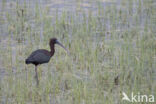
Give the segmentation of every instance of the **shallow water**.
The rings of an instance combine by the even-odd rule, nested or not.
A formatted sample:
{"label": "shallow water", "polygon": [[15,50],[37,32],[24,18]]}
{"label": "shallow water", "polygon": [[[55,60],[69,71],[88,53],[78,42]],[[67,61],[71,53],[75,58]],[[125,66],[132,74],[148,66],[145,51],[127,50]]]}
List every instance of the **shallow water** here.
{"label": "shallow water", "polygon": [[[5,48],[7,52],[8,50],[7,51],[8,44],[11,48],[11,54],[12,64],[15,64],[16,56],[17,55],[16,48],[21,45],[19,45],[17,41],[13,40],[13,33],[9,33],[8,29],[11,24],[9,23],[8,18],[12,19],[17,18],[14,16],[19,15],[21,15],[16,12],[22,13],[22,9],[26,9],[28,13],[29,11],[33,12],[30,14],[34,15],[37,7],[39,11],[45,9],[48,15],[53,17],[55,17],[51,19],[52,23],[55,23],[56,16],[58,16],[58,18],[62,16],[64,12],[69,12],[67,13],[72,14],[76,21],[80,22],[80,21],[84,19],[82,18],[84,13],[85,13],[86,17],[90,11],[92,12],[93,16],[97,16],[100,10],[104,10],[100,13],[105,12],[105,9],[105,8],[109,6],[110,7],[117,6],[119,12],[120,9],[124,11],[127,11],[126,7],[129,7],[129,3],[122,5],[122,0],[72,0],[38,0],[40,1],[32,0],[11,0],[13,1],[7,0],[0,0],[0,40],[1,50],[6,51],[4,50]],[[146,24],[144,23],[147,22],[148,24],[148,16],[147,11],[143,11],[143,8],[145,10],[147,9],[145,8],[143,2],[136,1],[138,2],[131,1],[133,2],[130,2],[132,7],[132,14],[134,14],[138,11],[136,9],[140,6],[142,9],[140,10],[141,14],[141,15],[138,16],[139,20],[137,21],[131,16],[129,15],[129,11],[125,12],[125,16],[128,22],[123,23],[119,20],[115,20],[115,24],[117,28],[116,32],[117,31],[127,30],[131,28],[137,24],[135,23],[139,21],[140,27],[137,28],[144,29]],[[111,30],[112,21],[108,18],[103,19],[103,16],[100,20],[102,24],[102,26],[105,25],[108,32],[105,33],[106,40],[108,40],[111,38],[111,34],[109,33]],[[39,30],[36,29],[37,25],[34,25],[34,21],[33,16],[31,17],[26,17],[27,21],[31,24],[31,27],[35,30],[40,32],[40,41],[42,41],[44,37],[43,34],[43,29],[44,25],[42,22],[39,27],[40,27]],[[97,32],[95,36],[95,40],[100,37],[100,30],[97,30]],[[0,61],[0,65],[2,65],[2,61],[3,59],[1,57]],[[20,39],[23,35],[20,31]],[[41,18],[43,13],[39,13],[39,14]],[[70,20],[70,18],[66,18],[66,20]],[[99,9],[99,4],[100,6],[101,9]],[[19,11],[17,11],[18,9],[20,7]],[[70,34],[70,29],[69,31],[69,36]],[[120,45],[122,43],[119,43],[119,47]],[[13,28],[15,27],[11,27],[9,28]],[[3,69],[5,68],[1,68],[1,70]],[[12,34],[9,36],[7,35]]]}
{"label": "shallow water", "polygon": [[[19,44],[15,40],[11,40],[13,39],[13,34],[12,32],[9,38],[8,34],[9,36],[9,30],[8,32],[9,25],[11,25],[8,21],[8,15],[10,16],[9,18],[14,19],[17,14],[17,8],[21,8],[20,10],[26,8],[26,9],[31,11],[33,15],[34,13],[35,15],[35,10],[37,5],[40,11],[41,10],[47,8],[48,8],[48,15],[54,16],[53,20],[51,21],[53,22],[55,21],[55,17],[58,16],[58,18],[63,15],[62,14],[63,12],[67,12],[74,15],[78,13],[79,18],[80,20],[83,16],[83,13],[87,13],[85,14],[87,15],[89,11],[93,11],[92,12],[96,17],[96,15],[98,12],[98,7],[99,3],[104,9],[106,5],[107,6],[120,4],[119,3],[120,0],[114,1],[116,0],[109,1],[107,0],[100,0],[96,1],[92,0],[38,0],[40,1],[32,0],[11,0],[13,1],[7,0],[0,0],[0,40],[2,50],[3,48],[7,49],[8,45],[12,47],[11,50],[12,55],[11,57],[13,63],[13,65],[16,59],[17,50],[15,49],[17,48]],[[43,37],[43,23],[41,23],[40,28],[40,38],[42,41]],[[25,17],[28,18],[28,22],[32,24],[30,25],[35,28],[33,20],[32,21],[31,17]],[[109,20],[108,22],[108,29],[109,27]],[[1,59],[0,62],[1,66],[2,64]],[[17,3],[20,6],[18,7],[17,7]],[[118,1],[118,3],[116,2]],[[41,13],[40,15],[42,15]],[[2,71],[2,68],[1,69]]]}
{"label": "shallow water", "polygon": [[[40,48],[49,49],[48,43],[50,36],[58,36],[53,34],[59,34],[58,38],[63,41],[66,47],[74,51],[71,56],[66,57],[64,51],[56,54],[50,63],[40,66],[41,72],[41,78],[40,76],[41,83],[49,85],[49,81],[53,82],[54,85],[48,87],[53,88],[59,83],[59,87],[60,93],[57,93],[59,97],[64,97],[66,80],[67,78],[73,87],[80,81],[86,86],[89,84],[88,88],[91,90],[95,88],[95,90],[102,90],[98,92],[100,93],[104,90],[99,88],[96,82],[99,82],[101,88],[106,88],[105,85],[113,83],[113,77],[117,75],[115,74],[122,73],[125,80],[129,73],[130,79],[127,80],[135,80],[134,78],[139,75],[140,76],[144,75],[150,79],[151,77],[155,80],[156,70],[148,64],[156,63],[156,58],[152,61],[146,62],[146,57],[153,57],[153,50],[154,45],[148,50],[152,55],[146,53],[144,46],[145,45],[147,48],[151,45],[150,41],[150,37],[147,36],[148,42],[144,44],[144,42],[140,41],[147,32],[150,36],[154,29],[154,22],[151,22],[153,18],[150,18],[148,11],[149,12],[147,4],[141,0],[135,0],[124,2],[126,0],[54,0],[17,0],[0,0],[0,71],[0,84],[3,88],[7,84],[13,86],[18,86],[18,84],[27,82],[27,78],[30,84],[34,83],[33,78],[29,78],[28,77],[33,77],[34,73],[34,65],[26,66],[24,61],[29,54],[33,51]],[[2,102],[6,103],[8,98],[0,94],[0,98],[2,96]],[[54,88],[54,94],[50,92],[49,97],[57,98],[56,97]],[[149,70],[145,70],[147,68],[140,68],[147,65],[148,65]],[[129,87],[125,85],[121,85],[121,88]],[[132,72],[137,76],[134,77],[130,74]],[[150,4],[149,5],[154,7],[156,3]],[[25,88],[25,86],[17,88],[18,92],[20,88]],[[94,73],[91,74],[91,69],[93,68]],[[80,37],[80,43],[76,42]],[[128,68],[122,71],[122,67]],[[3,93],[7,93],[9,96],[9,90]],[[39,92],[44,93],[42,88]],[[56,23],[57,18],[60,24]],[[128,67],[124,64],[128,62]],[[8,97],[12,100],[16,98]],[[15,82],[18,78],[19,83]],[[71,92],[76,89],[72,88]],[[86,29],[84,33],[83,27]],[[143,46],[139,43],[143,42]],[[130,82],[130,86],[134,84]],[[72,37],[78,38],[76,40]],[[124,83],[123,79],[120,80]],[[146,71],[149,75],[146,75]],[[142,84],[142,81],[138,82]],[[14,92],[14,89],[10,90]],[[93,92],[97,94],[97,91]],[[49,101],[55,103],[53,99],[53,101]],[[81,43],[85,44],[80,45]],[[135,69],[139,70],[138,72]],[[72,79],[69,78],[72,76]],[[5,79],[5,83],[3,79]],[[107,90],[105,90],[108,94]]]}

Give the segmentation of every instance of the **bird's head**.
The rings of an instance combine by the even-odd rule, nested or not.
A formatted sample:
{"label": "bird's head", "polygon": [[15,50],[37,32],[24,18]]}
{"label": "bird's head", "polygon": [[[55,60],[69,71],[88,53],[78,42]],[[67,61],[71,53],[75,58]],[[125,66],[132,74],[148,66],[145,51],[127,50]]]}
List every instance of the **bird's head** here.
{"label": "bird's head", "polygon": [[57,42],[57,38],[51,38],[50,41],[49,45],[50,43],[50,46],[56,44]]}
{"label": "bird's head", "polygon": [[66,50],[67,54],[68,52],[68,50],[56,39],[58,38],[51,38],[50,41],[49,45],[51,46],[49,47],[53,47],[56,43],[57,44]]}

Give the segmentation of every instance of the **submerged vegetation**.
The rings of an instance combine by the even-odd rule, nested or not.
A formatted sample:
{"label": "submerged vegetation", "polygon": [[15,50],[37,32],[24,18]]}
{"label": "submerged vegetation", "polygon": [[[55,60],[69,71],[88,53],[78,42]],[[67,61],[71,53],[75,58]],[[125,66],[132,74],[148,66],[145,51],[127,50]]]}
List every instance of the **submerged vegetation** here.
{"label": "submerged vegetation", "polygon": [[[155,10],[156,2],[153,0],[113,0],[108,2],[108,0],[83,0],[69,2],[65,1],[56,2],[52,2],[45,0],[45,2],[41,2],[18,0],[10,1],[2,0],[0,3],[0,56],[0,104],[17,104],[15,103],[23,104],[125,104],[130,102],[122,101],[122,92],[124,92],[128,95],[131,95],[131,93],[143,95],[153,95],[156,97],[156,32]],[[40,83],[39,87],[36,87],[34,78],[35,72],[33,65],[25,66],[25,58],[34,50],[41,48],[45,49],[49,49],[49,39],[52,37],[57,37],[70,52],[69,57],[60,47],[56,47],[56,53],[48,64],[39,66],[39,70],[38,71]]]}

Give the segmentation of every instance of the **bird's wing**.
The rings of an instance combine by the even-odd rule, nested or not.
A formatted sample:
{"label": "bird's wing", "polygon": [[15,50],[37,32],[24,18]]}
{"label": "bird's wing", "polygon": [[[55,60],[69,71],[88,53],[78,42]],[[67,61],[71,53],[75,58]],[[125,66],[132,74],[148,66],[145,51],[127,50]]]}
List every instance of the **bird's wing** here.
{"label": "bird's wing", "polygon": [[35,51],[30,55],[28,59],[33,62],[44,63],[49,61],[51,56],[50,56],[42,51],[38,50],[36,51]]}

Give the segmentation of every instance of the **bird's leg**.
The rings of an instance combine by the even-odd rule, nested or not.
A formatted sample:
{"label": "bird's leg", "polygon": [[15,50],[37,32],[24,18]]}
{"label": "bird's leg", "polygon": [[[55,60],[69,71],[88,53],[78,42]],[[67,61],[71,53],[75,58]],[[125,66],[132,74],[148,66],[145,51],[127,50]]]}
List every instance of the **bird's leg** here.
{"label": "bird's leg", "polygon": [[38,76],[37,69],[37,65],[35,65],[35,75],[37,87],[39,84]]}

